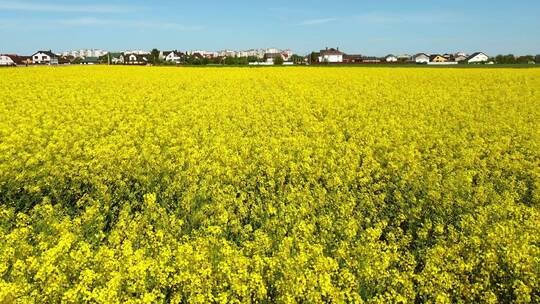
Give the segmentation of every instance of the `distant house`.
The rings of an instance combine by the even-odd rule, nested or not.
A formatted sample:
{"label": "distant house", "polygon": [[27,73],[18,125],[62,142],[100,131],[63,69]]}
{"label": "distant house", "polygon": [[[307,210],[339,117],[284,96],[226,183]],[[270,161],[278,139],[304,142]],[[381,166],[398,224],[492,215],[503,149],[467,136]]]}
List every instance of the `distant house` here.
{"label": "distant house", "polygon": [[17,65],[15,61],[14,61],[12,57],[16,55],[0,55],[0,66],[15,66]]}
{"label": "distant house", "polygon": [[281,53],[282,57],[284,60],[285,61],[289,61],[293,55],[293,51],[289,49],[285,50],[284,49]]}
{"label": "distant house", "polygon": [[325,50],[321,50],[320,53],[319,58],[319,62],[332,63],[341,63],[343,62],[343,58],[345,54],[343,52],[339,51],[339,48],[333,49],[335,48],[326,48]]}
{"label": "distant house", "polygon": [[[14,64],[20,66],[26,65],[27,66],[31,64],[32,64],[32,57],[30,56],[21,56],[13,54],[9,54],[5,55],[0,55],[2,56],[9,57]],[[0,66],[4,64],[1,63],[2,61],[5,63],[10,63],[10,60],[5,58],[4,59],[0,58],[0,62]]]}
{"label": "distant house", "polygon": [[74,56],[70,55],[62,55],[64,56],[60,56],[58,60],[58,63],[62,65],[65,65],[73,63],[76,59]]}
{"label": "distant house", "polygon": [[398,60],[398,61],[403,62],[407,62],[411,61],[412,58],[413,57],[407,54],[402,54],[397,56]]}
{"label": "distant house", "polygon": [[280,57],[284,58],[283,57],[281,53],[265,53],[263,58],[265,62],[270,63],[274,63],[275,58]]}
{"label": "distant house", "polygon": [[389,55],[388,55],[384,58],[387,63],[394,63],[398,61],[398,57],[395,56],[391,54]]}
{"label": "distant house", "polygon": [[466,60],[467,60],[468,57],[464,55],[458,54],[457,53],[454,57],[454,61],[457,62],[462,62]]}
{"label": "distant house", "polygon": [[175,50],[173,51],[162,51],[159,56],[161,60],[164,60],[168,62],[173,62],[177,64],[180,64],[182,59],[182,53]]}
{"label": "distant house", "polygon": [[450,60],[442,55],[437,54],[435,55],[431,55],[429,59],[429,62],[438,63],[448,62]]}
{"label": "distant house", "polygon": [[489,56],[481,52],[477,52],[469,56],[466,60],[467,63],[485,63],[489,61]]}
{"label": "distant house", "polygon": [[381,58],[370,56],[363,56],[362,58],[362,62],[365,63],[381,63]]}
{"label": "distant house", "polygon": [[363,62],[362,59],[363,58],[362,55],[356,55],[352,54],[350,55],[344,54],[343,57],[343,63],[361,63]]}
{"label": "distant house", "polygon": [[108,54],[101,57],[103,61],[107,62],[110,64],[123,64],[122,59],[122,53],[109,52]]}
{"label": "distant house", "polygon": [[130,53],[126,53],[121,55],[121,57],[119,61],[123,64],[128,65],[147,65],[148,63],[148,55]]}
{"label": "distant house", "polygon": [[414,61],[418,64],[426,64],[430,62],[430,58],[427,54],[423,53],[420,53],[414,56]]}
{"label": "distant house", "polygon": [[59,56],[53,53],[49,50],[50,51],[39,51],[33,54],[32,56],[32,60],[33,64],[58,65],[59,61]]}
{"label": "distant house", "polygon": [[97,57],[86,57],[81,60],[80,64],[85,65],[92,65],[99,64],[99,58]]}
{"label": "distant house", "polygon": [[[204,57],[206,56],[204,55],[198,52],[196,52],[192,54],[192,57],[198,60],[202,60],[208,57]],[[218,58],[219,60],[223,60],[226,58],[222,56],[221,57],[222,58]],[[221,56],[217,56],[219,57]]]}

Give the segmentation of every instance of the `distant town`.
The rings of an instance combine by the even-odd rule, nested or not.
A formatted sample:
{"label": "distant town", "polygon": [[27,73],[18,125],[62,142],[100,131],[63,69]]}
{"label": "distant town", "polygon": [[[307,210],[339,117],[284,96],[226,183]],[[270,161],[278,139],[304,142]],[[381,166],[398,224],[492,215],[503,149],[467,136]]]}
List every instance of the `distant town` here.
{"label": "distant town", "polygon": [[288,49],[283,50],[275,48],[259,49],[254,49],[242,51],[225,50],[221,51],[212,51],[198,50],[186,51],[170,50],[166,51],[155,49],[150,51],[140,50],[131,50],[120,52],[114,52],[98,49],[85,49],[69,51],[59,53],[48,50],[39,50],[30,55],[14,54],[0,54],[0,66],[66,65],[95,65],[99,64],[120,65],[247,65],[258,66],[281,65],[306,65],[389,64],[415,64],[438,65],[477,64],[540,64],[540,55],[517,56],[511,55],[500,55],[492,57],[483,52],[476,52],[469,54],[464,52],[432,54],[425,53],[390,55],[382,57],[346,53],[338,48],[327,48],[305,55],[299,55]]}

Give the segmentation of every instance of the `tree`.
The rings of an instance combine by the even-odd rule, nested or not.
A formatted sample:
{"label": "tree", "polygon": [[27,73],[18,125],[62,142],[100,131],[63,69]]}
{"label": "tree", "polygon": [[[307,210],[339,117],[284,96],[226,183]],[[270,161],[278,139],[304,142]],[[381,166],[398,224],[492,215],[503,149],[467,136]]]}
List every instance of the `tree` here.
{"label": "tree", "polygon": [[108,64],[109,62],[109,54],[105,54],[107,55],[100,56],[98,60],[100,64]]}
{"label": "tree", "polygon": [[320,53],[314,52],[313,51],[310,55],[310,63],[314,63],[318,62],[318,59],[320,55]]}
{"label": "tree", "polygon": [[514,64],[517,62],[516,58],[513,54],[509,54],[507,55],[498,55],[495,57],[496,63],[501,64]]}
{"label": "tree", "polygon": [[535,56],[535,62],[538,64],[540,64],[540,54],[539,54]]}
{"label": "tree", "polygon": [[284,61],[282,56],[281,55],[277,55],[274,59],[274,65],[283,65]]}
{"label": "tree", "polygon": [[155,65],[155,64],[159,64],[161,60],[160,59],[160,51],[158,49],[154,48],[151,52],[149,60],[149,62]]}
{"label": "tree", "polygon": [[256,56],[248,56],[247,59],[248,63],[255,62],[259,62],[259,58]]}
{"label": "tree", "polygon": [[516,60],[517,63],[522,64],[527,64],[533,61],[534,61],[534,56],[530,55],[527,55],[523,56],[519,56]]}
{"label": "tree", "polygon": [[296,64],[300,64],[304,62],[304,57],[296,54],[293,54],[291,57],[290,61],[294,62]]}

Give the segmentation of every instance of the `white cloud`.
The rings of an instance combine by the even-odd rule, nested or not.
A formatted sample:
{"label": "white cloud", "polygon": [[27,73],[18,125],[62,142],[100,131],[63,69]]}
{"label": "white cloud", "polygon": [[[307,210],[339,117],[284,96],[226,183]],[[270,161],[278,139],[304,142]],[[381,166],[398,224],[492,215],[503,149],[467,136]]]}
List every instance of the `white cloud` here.
{"label": "white cloud", "polygon": [[314,19],[306,20],[300,23],[300,25],[307,26],[311,26],[324,24],[336,21],[338,20],[335,18],[322,18],[320,19]]}
{"label": "white cloud", "polygon": [[120,13],[128,11],[132,11],[135,9],[142,9],[131,6],[117,6],[104,4],[94,5],[61,4],[29,2],[21,1],[0,1],[0,10],[17,11],[51,12],[64,13]]}

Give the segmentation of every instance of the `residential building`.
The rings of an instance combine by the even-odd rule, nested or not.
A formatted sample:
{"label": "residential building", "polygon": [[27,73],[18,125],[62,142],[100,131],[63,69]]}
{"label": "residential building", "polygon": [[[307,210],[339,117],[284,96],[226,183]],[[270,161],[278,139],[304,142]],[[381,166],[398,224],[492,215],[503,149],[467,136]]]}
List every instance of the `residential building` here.
{"label": "residential building", "polygon": [[489,55],[488,57],[485,53],[479,52],[477,52],[468,57],[466,60],[467,63],[485,63],[489,61]]}
{"label": "residential building", "polygon": [[66,55],[66,56],[63,55],[58,58],[58,64],[64,65],[65,64],[69,64],[73,63],[76,59],[75,57],[70,55]]}
{"label": "residential building", "polygon": [[423,53],[419,53],[414,56],[414,61],[418,64],[426,64],[430,62],[430,58],[427,54]]}
{"label": "residential building", "polygon": [[123,55],[122,53],[114,52],[109,52],[106,56],[108,57],[106,58],[102,58],[102,60],[110,64],[123,64],[123,62],[121,62],[122,56]]}
{"label": "residential building", "polygon": [[60,55],[67,57],[71,56],[75,58],[96,57],[101,57],[107,54],[109,52],[108,51],[100,49],[82,49],[78,50],[73,50],[64,52]]}
{"label": "residential building", "polygon": [[442,55],[436,54],[435,55],[431,55],[429,58],[429,62],[438,63],[448,62],[450,60],[446,58]]}
{"label": "residential building", "polygon": [[275,58],[280,57],[281,57],[283,58],[282,54],[278,52],[279,53],[265,53],[265,54],[263,58],[265,62],[270,63],[274,63]]}
{"label": "residential building", "polygon": [[218,53],[217,52],[200,50],[194,50],[186,52],[187,55],[192,56],[195,54],[198,54],[205,58],[213,58],[218,57]]}
{"label": "residential building", "polygon": [[398,61],[398,57],[391,54],[385,57],[385,61],[388,63],[394,63]]}
{"label": "residential building", "polygon": [[398,61],[403,62],[407,62],[411,61],[413,57],[410,55],[406,54],[402,54],[397,56],[398,60]]}
{"label": "residential building", "polygon": [[320,53],[319,58],[319,62],[323,63],[342,63],[343,61],[343,56],[346,54],[340,51],[339,52],[339,48],[326,48],[325,50],[321,50]]}
{"label": "residential building", "polygon": [[467,60],[468,57],[463,55],[456,54],[454,57],[454,61],[457,62],[462,62],[466,60]]}
{"label": "residential building", "polygon": [[0,55],[0,66],[15,66],[17,65],[15,61],[14,62],[13,57],[16,57],[16,55]]}
{"label": "residential building", "polygon": [[32,57],[33,64],[58,65],[59,61],[59,56],[53,53],[49,50],[50,51],[39,51],[33,54]]}
{"label": "residential building", "polygon": [[147,65],[149,60],[148,59],[148,55],[132,53],[125,53],[120,56],[120,58],[119,63],[127,65]]}
{"label": "residential building", "polygon": [[123,52],[123,53],[126,54],[145,55],[150,55],[151,53],[147,51],[143,50],[128,50]]}
{"label": "residential building", "polygon": [[164,51],[160,52],[160,54],[159,58],[168,62],[173,62],[177,64],[180,64],[182,59],[183,54],[182,53],[175,50],[173,51]]}
{"label": "residential building", "polygon": [[99,64],[99,58],[97,57],[86,57],[81,60],[81,64],[86,65],[92,65]]}
{"label": "residential building", "polygon": [[293,51],[289,49],[285,49],[287,50],[283,50],[280,52],[284,60],[286,61],[290,60],[291,56],[292,58],[293,52]]}
{"label": "residential building", "polygon": [[363,56],[362,58],[362,62],[365,63],[381,63],[381,58],[380,58],[373,56]]}
{"label": "residential building", "polygon": [[355,54],[347,55],[349,54],[344,54],[343,57],[343,63],[355,64],[356,63],[360,63],[364,62],[362,60],[363,56],[359,54]]}
{"label": "residential building", "polygon": [[[22,66],[26,65],[27,66],[31,64],[32,64],[32,57],[30,56],[21,56],[13,54],[7,54],[2,56],[10,57],[11,61],[9,59],[5,58],[2,60],[0,57],[0,62],[2,62],[3,60],[4,64],[10,65],[7,63],[9,63],[13,62],[15,65]],[[0,63],[0,67],[2,64],[3,63]]]}

